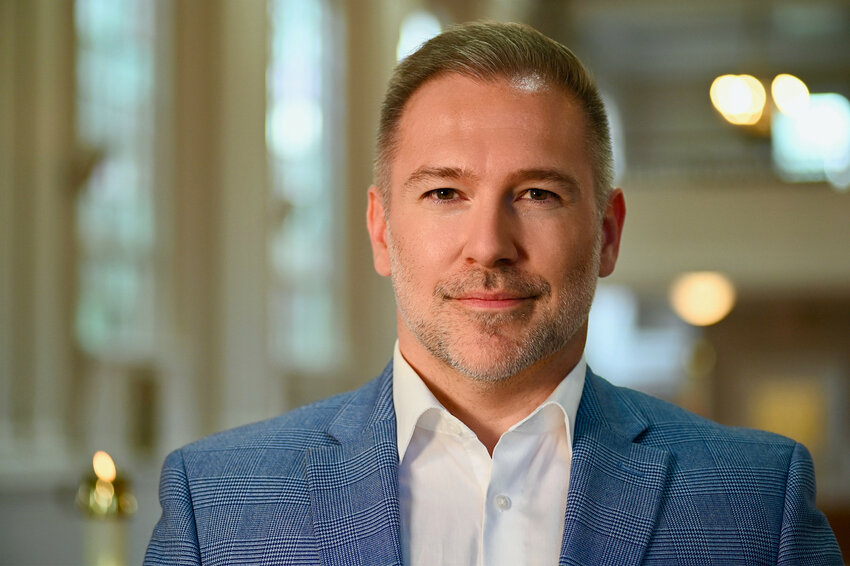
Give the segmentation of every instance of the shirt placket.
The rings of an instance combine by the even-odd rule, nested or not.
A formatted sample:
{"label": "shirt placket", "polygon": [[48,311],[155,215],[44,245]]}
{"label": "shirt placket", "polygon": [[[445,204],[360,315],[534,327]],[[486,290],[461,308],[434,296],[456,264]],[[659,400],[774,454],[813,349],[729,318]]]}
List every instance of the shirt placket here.
{"label": "shirt placket", "polygon": [[526,479],[526,473],[523,465],[528,447],[528,437],[523,440],[514,432],[507,432],[500,440],[495,450],[489,482],[484,501],[483,540],[483,563],[487,566],[516,566],[526,563],[527,557],[524,547],[524,532],[523,507],[525,503],[519,488]]}

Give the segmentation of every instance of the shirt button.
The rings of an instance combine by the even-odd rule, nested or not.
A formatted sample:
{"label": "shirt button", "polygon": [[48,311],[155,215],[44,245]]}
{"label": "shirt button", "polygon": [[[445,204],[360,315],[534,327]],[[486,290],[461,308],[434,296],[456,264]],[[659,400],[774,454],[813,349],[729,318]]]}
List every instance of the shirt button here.
{"label": "shirt button", "polygon": [[497,508],[502,511],[506,511],[510,509],[511,505],[511,500],[507,495],[500,494],[495,497],[494,501]]}

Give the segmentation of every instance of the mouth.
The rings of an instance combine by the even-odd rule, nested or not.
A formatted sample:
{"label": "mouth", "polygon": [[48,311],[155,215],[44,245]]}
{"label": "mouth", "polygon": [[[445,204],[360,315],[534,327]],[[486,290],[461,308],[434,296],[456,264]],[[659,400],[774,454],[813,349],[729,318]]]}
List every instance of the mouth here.
{"label": "mouth", "polygon": [[480,292],[470,292],[456,297],[452,297],[453,300],[466,307],[470,308],[488,310],[500,310],[513,308],[533,300],[537,297],[531,296],[526,296],[503,292],[482,291]]}
{"label": "mouth", "polygon": [[533,274],[525,273],[514,267],[508,267],[498,270],[470,270],[449,278],[439,283],[435,289],[435,297],[466,311],[471,315],[479,314],[489,316],[501,313],[507,316],[527,315],[537,300],[550,295],[550,285],[541,277]]}

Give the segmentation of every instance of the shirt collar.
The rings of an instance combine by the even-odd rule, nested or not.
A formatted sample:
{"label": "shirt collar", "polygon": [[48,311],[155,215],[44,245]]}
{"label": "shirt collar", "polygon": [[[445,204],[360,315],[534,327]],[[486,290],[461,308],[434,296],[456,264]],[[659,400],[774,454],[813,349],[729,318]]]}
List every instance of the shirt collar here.
{"label": "shirt collar", "polygon": [[[399,461],[403,458],[420,417],[432,413],[449,413],[434,396],[414,370],[401,354],[397,339],[393,357],[393,400],[396,417]],[[547,405],[554,405],[561,409],[565,418],[567,441],[572,447],[572,433],[575,427],[576,415],[583,390],[587,365],[583,354],[579,361],[543,403],[525,419],[511,427],[511,431],[521,426]]]}

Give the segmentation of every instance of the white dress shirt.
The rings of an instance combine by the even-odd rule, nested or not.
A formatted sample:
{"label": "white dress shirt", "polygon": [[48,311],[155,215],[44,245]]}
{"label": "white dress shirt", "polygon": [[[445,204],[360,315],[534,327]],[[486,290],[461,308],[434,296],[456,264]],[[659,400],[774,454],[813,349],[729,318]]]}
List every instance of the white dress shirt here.
{"label": "white dress shirt", "polygon": [[557,564],[560,554],[570,470],[572,433],[585,378],[586,363],[583,357],[547,399],[527,417],[501,435],[491,458],[485,447],[471,430],[442,406],[403,357],[396,342],[393,371],[393,398],[397,421],[402,548],[404,565],[450,565],[509,566]]}

